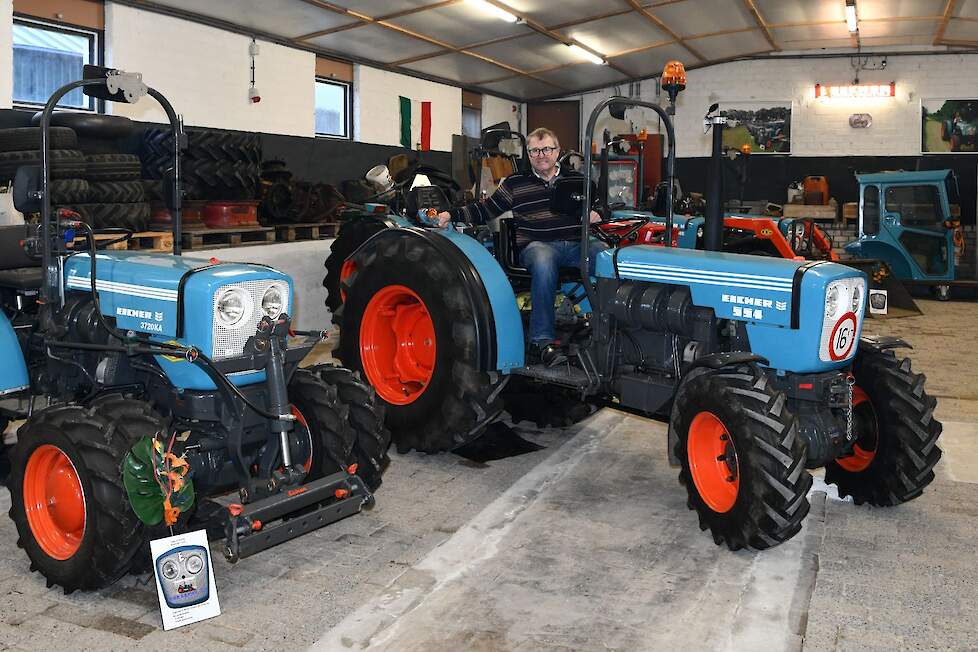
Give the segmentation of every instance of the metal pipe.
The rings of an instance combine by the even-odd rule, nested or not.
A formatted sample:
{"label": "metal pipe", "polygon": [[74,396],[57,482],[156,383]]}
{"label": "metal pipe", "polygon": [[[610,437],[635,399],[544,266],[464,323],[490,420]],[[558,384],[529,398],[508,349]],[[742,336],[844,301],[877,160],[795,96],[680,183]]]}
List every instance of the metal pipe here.
{"label": "metal pipe", "polygon": [[710,119],[712,123],[712,146],[705,218],[704,241],[704,248],[709,251],[718,251],[722,248],[723,204],[723,161],[722,142],[725,119],[722,113]]}

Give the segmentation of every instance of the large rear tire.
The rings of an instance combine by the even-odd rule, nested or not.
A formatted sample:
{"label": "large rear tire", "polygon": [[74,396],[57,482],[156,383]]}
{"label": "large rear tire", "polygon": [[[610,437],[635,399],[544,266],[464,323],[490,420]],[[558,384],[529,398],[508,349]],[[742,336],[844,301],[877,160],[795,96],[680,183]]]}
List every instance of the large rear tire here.
{"label": "large rear tire", "polygon": [[687,487],[689,507],[697,512],[701,530],[709,529],[718,545],[725,543],[731,551],[744,548],[765,549],[786,541],[796,534],[809,510],[807,495],[813,479],[805,468],[806,444],[798,432],[796,419],[787,408],[785,395],[772,386],[766,374],[753,364],[714,371],[694,370],[680,388],[673,407],[673,426],[679,438],[674,451],[681,463],[679,481]]}
{"label": "large rear tire", "polygon": [[877,351],[860,347],[854,362],[853,426],[855,441],[853,454],[830,462],[826,466],[826,482],[836,484],[841,497],[851,496],[857,505],[867,503],[876,506],[892,506],[909,501],[921,495],[924,488],[934,480],[934,467],[942,455],[937,443],[943,425],[933,416],[937,401],[924,391],[925,375],[912,373],[910,359],[898,359],[892,351]]}
{"label": "large rear tire", "polygon": [[328,385],[335,388],[339,402],[348,408],[348,422],[356,434],[352,451],[358,469],[357,474],[367,485],[371,491],[375,491],[382,483],[382,476],[391,461],[388,452],[391,441],[391,434],[384,424],[385,410],[378,400],[374,389],[347,368],[325,364],[306,368],[316,374]]}
{"label": "large rear tire", "polygon": [[[152,437],[166,426],[143,402],[119,400],[86,408],[71,406],[52,408],[38,413],[19,430],[17,443],[12,452],[12,468],[9,485],[12,503],[9,513],[18,530],[18,545],[24,548],[31,562],[31,569],[43,573],[49,585],[61,585],[67,594],[77,589],[94,590],[111,584],[129,571],[145,540],[145,527],[131,508],[122,479],[121,464],[133,442],[143,437]],[[122,410],[117,414],[111,409],[114,404]]]}
{"label": "large rear tire", "polygon": [[386,421],[399,453],[414,449],[430,453],[452,450],[476,439],[504,408],[498,394],[506,383],[500,373],[479,371],[479,353],[476,340],[475,316],[458,279],[458,273],[427,240],[406,236],[376,238],[354,254],[350,273],[340,283],[346,299],[335,315],[340,327],[340,341],[336,354],[350,370],[361,372],[377,392],[386,410]]}
{"label": "large rear tire", "polygon": [[327,294],[325,302],[330,311],[335,313],[343,301],[340,285],[344,261],[357,249],[372,236],[390,227],[383,220],[373,217],[362,217],[344,223],[340,228],[336,238],[330,246],[330,252],[325,262],[326,274],[323,281]]}

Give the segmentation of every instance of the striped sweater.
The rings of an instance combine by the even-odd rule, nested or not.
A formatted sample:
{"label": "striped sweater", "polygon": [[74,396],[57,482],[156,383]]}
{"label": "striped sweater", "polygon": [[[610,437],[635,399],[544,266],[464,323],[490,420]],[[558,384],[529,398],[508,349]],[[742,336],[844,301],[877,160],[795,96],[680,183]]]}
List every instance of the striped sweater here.
{"label": "striped sweater", "polygon": [[508,211],[512,211],[517,232],[517,243],[522,246],[531,241],[576,240],[580,238],[580,215],[557,214],[550,209],[551,190],[557,178],[580,177],[580,173],[572,170],[560,170],[548,183],[531,172],[514,174],[504,179],[494,193],[485,200],[472,203],[451,211],[453,220],[477,224],[482,224]]}

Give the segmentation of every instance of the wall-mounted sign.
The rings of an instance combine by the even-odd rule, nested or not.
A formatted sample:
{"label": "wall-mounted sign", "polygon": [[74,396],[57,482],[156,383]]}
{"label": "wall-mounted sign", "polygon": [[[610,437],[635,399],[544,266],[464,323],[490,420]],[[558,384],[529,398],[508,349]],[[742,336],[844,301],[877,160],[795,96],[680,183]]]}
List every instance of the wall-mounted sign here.
{"label": "wall-mounted sign", "polygon": [[851,99],[895,97],[895,81],[888,84],[857,84],[829,85],[815,84],[815,92],[816,98],[846,98]]}
{"label": "wall-mounted sign", "polygon": [[869,128],[872,124],[872,116],[868,113],[856,113],[849,116],[849,124],[851,128]]}

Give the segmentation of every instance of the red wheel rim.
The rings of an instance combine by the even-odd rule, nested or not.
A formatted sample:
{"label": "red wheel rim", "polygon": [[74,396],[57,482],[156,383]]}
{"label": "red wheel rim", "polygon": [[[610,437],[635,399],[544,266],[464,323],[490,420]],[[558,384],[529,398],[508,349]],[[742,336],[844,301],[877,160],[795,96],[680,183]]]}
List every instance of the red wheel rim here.
{"label": "red wheel rim", "polygon": [[739,465],[735,447],[728,430],[720,419],[711,413],[703,411],[695,416],[690,426],[687,443],[687,453],[692,479],[701,498],[714,512],[725,513],[734,507],[739,491]]}
{"label": "red wheel rim", "polygon": [[46,555],[58,560],[67,560],[77,552],[83,539],[86,523],[86,511],[85,496],[76,468],[66,454],[54,445],[44,444],[33,451],[26,465],[23,486],[24,506],[28,523],[35,540]]}
{"label": "red wheel rim", "polygon": [[291,413],[296,417],[297,423],[304,428],[308,442],[309,455],[307,459],[303,464],[303,468],[307,474],[311,470],[313,458],[313,441],[311,431],[306,420],[296,406],[292,405],[291,408]]}
{"label": "red wheel rim", "polygon": [[345,260],[341,267],[339,279],[340,294],[342,303],[346,301],[345,291],[343,289],[343,283],[356,269],[356,263],[352,260]]}
{"label": "red wheel rim", "polygon": [[853,429],[857,436],[851,455],[835,459],[837,464],[845,470],[851,472],[860,472],[864,470],[871,464],[877,453],[879,441],[878,423],[875,411],[867,394],[859,386],[853,386]]}
{"label": "red wheel rim", "polygon": [[360,329],[360,351],[365,374],[380,396],[390,404],[406,405],[414,402],[424,393],[433,375],[436,357],[436,340],[433,322],[424,301],[412,290],[402,285],[392,285],[384,288],[373,296],[366,307]]}

